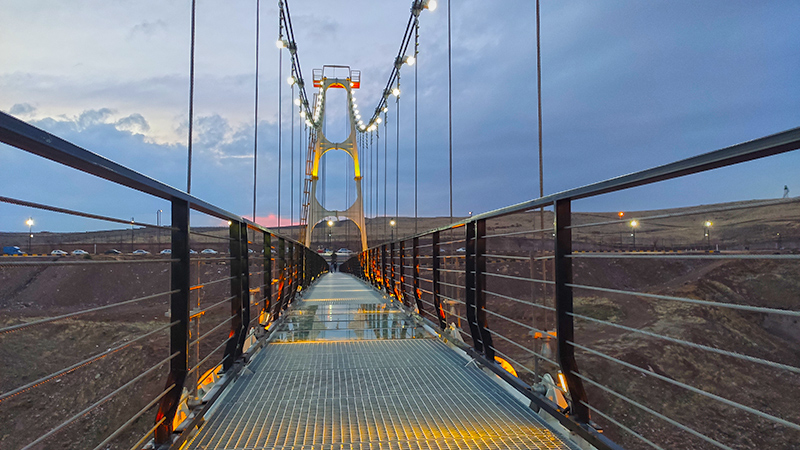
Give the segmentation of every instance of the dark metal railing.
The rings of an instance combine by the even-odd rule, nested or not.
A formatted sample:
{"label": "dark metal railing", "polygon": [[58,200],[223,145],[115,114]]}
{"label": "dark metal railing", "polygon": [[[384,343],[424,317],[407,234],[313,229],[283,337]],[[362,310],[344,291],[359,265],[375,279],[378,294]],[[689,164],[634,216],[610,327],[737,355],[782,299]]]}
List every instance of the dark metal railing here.
{"label": "dark metal railing", "polygon": [[[0,112],[0,142],[169,202],[171,218],[170,226],[140,224],[135,225],[158,230],[160,247],[161,231],[169,233],[166,255],[126,256],[122,259],[78,260],[67,258],[11,258],[0,260],[0,268],[8,271],[69,266],[84,266],[88,268],[118,267],[144,263],[168,266],[169,286],[163,290],[95,306],[32,320],[8,317],[0,328],[0,346],[10,342],[18,334],[88,316],[111,313],[124,308],[168,308],[168,322],[136,336],[126,337],[123,344],[98,343],[96,347],[110,348],[34,378],[25,374],[22,378],[31,380],[0,392],[0,417],[12,428],[28,427],[30,415],[18,413],[17,404],[9,405],[36,390],[94,366],[111,356],[147,343],[142,349],[164,347],[166,352],[157,363],[143,370],[139,367],[124,367],[138,372],[103,396],[84,405],[70,405],[77,413],[61,417],[54,413],[51,424],[41,420],[35,425],[45,431],[20,448],[37,448],[105,405],[104,414],[113,417],[118,426],[94,430],[95,441],[83,441],[84,447],[101,449],[112,442],[136,449],[152,438],[157,446],[179,446],[218,397],[221,387],[202,397],[197,390],[212,378],[224,388],[295,299],[298,292],[307,287],[329,267],[323,258],[296,241],[113,162]],[[134,225],[131,221],[0,196],[2,203],[119,224]],[[165,382],[151,398],[136,398],[136,408],[110,405],[137,386],[155,380]],[[200,232],[190,229],[190,216],[193,212],[228,222],[229,227]],[[197,244],[210,247],[198,255],[192,247]],[[156,408],[155,421],[140,424]],[[145,434],[130,435],[136,424]],[[96,378],[106,378],[107,373],[97,372]],[[4,402],[11,410],[3,412]],[[194,414],[188,420],[186,410]],[[121,371],[120,366],[107,369]]]}
{"label": "dark metal railing", "polygon": [[[676,418],[663,406],[684,393],[697,396],[697,402],[717,402],[722,420],[764,420],[763,430],[779,426],[786,442],[798,442],[800,427],[796,414],[772,412],[759,401],[732,400],[728,392],[737,390],[735,383],[719,391],[655,371],[656,362],[628,361],[625,356],[580,341],[601,329],[630,333],[630,339],[654,339],[657,346],[673,344],[772,371],[765,374],[782,379],[785,387],[794,386],[791,396],[798,394],[800,368],[794,360],[785,363],[768,357],[748,355],[747,348],[723,349],[685,337],[675,337],[639,326],[625,325],[581,306],[589,299],[627,301],[631,298],[664,308],[676,304],[691,308],[691,314],[707,314],[711,311],[728,310],[752,319],[748,314],[796,319],[800,311],[784,306],[757,305],[728,300],[666,294],[596,282],[585,267],[588,261],[632,261],[662,264],[743,260],[791,264],[799,258],[795,251],[774,253],[742,245],[740,251],[721,253],[711,248],[708,227],[702,245],[661,247],[654,242],[648,253],[636,247],[636,230],[630,230],[633,246],[624,241],[622,230],[629,222],[612,215],[591,219],[591,214],[572,212],[573,202],[800,149],[800,129],[794,129],[662,166],[547,196],[479,215],[436,229],[378,245],[343,263],[342,270],[360,276],[441,331],[442,335],[508,382],[532,401],[532,406],[554,416],[563,426],[598,448],[663,448],[682,441],[685,448],[731,448],[731,437],[708,426],[702,429],[685,413]],[[644,224],[717,212],[780,206],[785,209],[799,203],[796,198],[644,214],[639,220]],[[663,404],[646,403],[646,396],[593,371],[609,365],[614,376],[634,375],[665,385],[675,393],[658,397]],[[652,432],[653,426],[641,426],[642,415],[685,434],[679,440]],[[522,230],[502,224],[510,218],[524,223]],[[514,376],[501,365],[501,360],[516,369]],[[769,379],[762,379],[764,391],[773,389]],[[743,370],[732,361],[729,370]],[[672,225],[659,222],[658,226],[667,230]],[[609,244],[619,234],[620,244]],[[655,265],[648,269],[655,273],[660,269]],[[580,296],[580,309],[576,307],[576,296]],[[591,369],[580,371],[579,363]],[[554,223],[550,229],[540,223]]]}

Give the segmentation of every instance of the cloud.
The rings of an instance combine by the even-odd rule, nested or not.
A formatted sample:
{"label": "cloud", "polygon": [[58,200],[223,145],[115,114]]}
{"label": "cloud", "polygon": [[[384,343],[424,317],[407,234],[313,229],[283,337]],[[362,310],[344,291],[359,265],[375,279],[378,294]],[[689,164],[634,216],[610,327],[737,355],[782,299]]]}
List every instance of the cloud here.
{"label": "cloud", "polygon": [[132,28],[129,34],[130,37],[134,37],[138,35],[144,36],[149,38],[159,32],[163,32],[167,30],[167,25],[164,21],[159,19],[151,22],[147,21],[138,24],[133,27]]}
{"label": "cloud", "polygon": [[18,104],[14,104],[9,110],[9,114],[16,116],[25,116],[32,115],[36,109],[36,108],[31,105],[27,103],[20,103]]}
{"label": "cloud", "polygon": [[117,129],[130,131],[134,133],[143,134],[151,129],[148,123],[141,114],[136,113],[118,120],[115,125]]}

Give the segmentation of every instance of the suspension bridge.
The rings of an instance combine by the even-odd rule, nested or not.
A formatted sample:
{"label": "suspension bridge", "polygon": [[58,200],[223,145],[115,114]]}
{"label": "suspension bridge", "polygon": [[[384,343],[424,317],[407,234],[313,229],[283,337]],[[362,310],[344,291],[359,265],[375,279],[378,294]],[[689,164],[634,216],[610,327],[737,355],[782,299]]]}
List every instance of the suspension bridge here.
{"label": "suspension bridge", "polygon": [[[312,71],[313,95],[307,93],[287,0],[279,0],[279,50],[290,55],[293,104],[302,120],[304,157],[299,226],[270,229],[256,223],[256,171],[253,178],[253,221],[191,195],[191,144],[186,192],[176,189],[7,114],[0,112],[0,143],[160,200],[165,205],[156,225],[0,195],[3,204],[130,227],[119,231],[64,233],[48,243],[0,258],[0,345],[4,366],[0,374],[0,447],[11,449],[85,448],[265,450],[270,449],[484,449],[795,448],[800,440],[800,416],[795,405],[800,387],[800,340],[796,296],[800,238],[794,232],[800,211],[798,199],[785,198],[636,212],[585,212],[578,202],[779,156],[800,149],[800,127],[656,167],[545,196],[421,230],[415,181],[415,218],[394,234],[398,213],[370,231],[365,212],[368,201],[377,220],[381,197],[379,155],[379,126],[386,146],[390,101],[399,105],[401,70],[413,66],[418,55],[420,15],[436,8],[435,0],[414,0],[391,74],[373,111],[361,113],[354,92],[368,82],[350,66],[327,65]],[[326,208],[320,198],[324,155],[344,151],[356,193],[344,211]],[[358,233],[358,252],[333,263],[315,250],[314,226],[351,221]],[[329,90],[340,88],[346,97],[347,137],[336,143],[325,135]],[[54,246],[77,248],[92,243],[94,252],[55,252]],[[205,219],[228,225],[194,227]],[[374,150],[366,184],[364,162]],[[130,253],[116,250],[130,240]]]}

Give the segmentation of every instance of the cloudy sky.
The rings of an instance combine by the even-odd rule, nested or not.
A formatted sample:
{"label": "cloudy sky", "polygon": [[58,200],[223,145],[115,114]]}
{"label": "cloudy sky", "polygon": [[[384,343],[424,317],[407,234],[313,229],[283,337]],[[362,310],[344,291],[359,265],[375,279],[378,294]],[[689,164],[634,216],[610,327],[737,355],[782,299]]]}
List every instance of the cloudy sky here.
{"label": "cloudy sky", "polygon": [[[797,1],[546,1],[542,1],[542,48],[545,193],[553,193],[800,126],[800,34],[796,22],[800,9]],[[79,145],[178,188],[186,189],[190,1],[56,0],[3,0],[0,4],[0,109]],[[538,194],[536,102],[535,10],[532,0],[490,2],[463,0],[452,3],[453,66],[454,214],[485,211],[533,198]],[[252,215],[255,60],[255,0],[198,0],[193,194],[239,215]],[[293,0],[290,4],[302,70],[310,85],[311,71],[325,64],[348,65],[362,72],[362,87],[356,94],[362,111],[373,110],[387,79],[409,15],[410,0],[372,1]],[[167,204],[0,144],[0,195],[117,217],[155,223],[157,209],[167,209]],[[440,0],[438,9],[421,16],[418,91],[419,215],[448,215],[447,159],[448,155],[446,2]],[[633,210],[782,196],[784,184],[800,195],[799,157],[783,156],[578,203],[584,210]],[[283,83],[282,218],[297,220],[298,206],[290,212],[291,91],[287,83],[288,53],[279,80],[276,2],[262,2],[259,114],[258,222],[274,226],[277,206],[279,84]],[[413,215],[414,71],[403,67],[400,107],[400,215]],[[0,231],[24,231],[27,216],[36,216],[38,229],[50,231],[107,228],[107,224],[75,220],[0,203]],[[333,210],[346,208],[346,158],[338,151],[329,158],[326,205]],[[330,138],[344,138],[344,97],[334,95],[328,108]],[[389,214],[393,216],[396,107],[392,102],[389,113]],[[295,171],[300,173],[299,121],[295,121],[294,149]],[[383,162],[383,128],[379,146]],[[379,185],[384,186],[381,161]],[[195,224],[210,223],[197,216]]]}

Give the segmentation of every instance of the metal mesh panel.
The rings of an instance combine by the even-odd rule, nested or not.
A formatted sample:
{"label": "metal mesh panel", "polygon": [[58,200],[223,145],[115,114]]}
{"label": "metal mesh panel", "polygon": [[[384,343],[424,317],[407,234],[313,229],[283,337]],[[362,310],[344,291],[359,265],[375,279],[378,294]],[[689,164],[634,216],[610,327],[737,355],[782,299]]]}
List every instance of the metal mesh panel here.
{"label": "metal mesh panel", "polygon": [[[187,448],[239,450],[294,449],[512,449],[516,448],[561,449],[571,448],[548,430],[531,410],[520,404],[476,367],[464,364],[464,360],[436,339],[413,339],[414,334],[408,334],[406,339],[372,339],[269,344],[251,363],[240,379],[232,387],[224,403],[211,415]],[[331,314],[331,322],[346,322],[354,314],[342,310],[342,290],[352,290],[346,297],[354,297],[351,308],[366,304],[376,308],[383,306],[387,315],[403,315],[389,305],[381,305],[381,295],[348,276],[331,273],[322,279],[291,317],[314,307],[313,317],[320,318],[316,311],[337,308],[336,314]]]}

